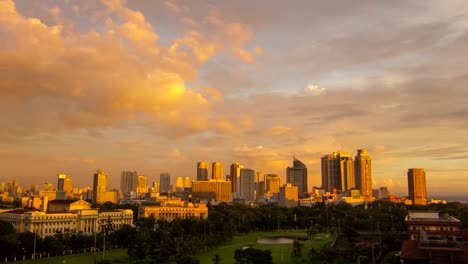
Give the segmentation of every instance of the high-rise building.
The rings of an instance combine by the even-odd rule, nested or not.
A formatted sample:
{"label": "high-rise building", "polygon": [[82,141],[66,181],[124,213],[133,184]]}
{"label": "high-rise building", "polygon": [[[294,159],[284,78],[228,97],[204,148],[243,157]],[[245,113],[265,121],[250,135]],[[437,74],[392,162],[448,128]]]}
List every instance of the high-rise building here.
{"label": "high-rise building", "polygon": [[211,180],[207,181],[192,181],[192,194],[194,199],[204,200],[209,202],[213,201],[222,202],[232,202],[232,197],[231,184],[229,181],[219,180]]}
{"label": "high-rise building", "polygon": [[184,188],[191,188],[191,181],[190,177],[186,177],[184,181]]}
{"label": "high-rise building", "polygon": [[160,183],[156,181],[154,182],[153,183],[152,192],[157,193],[161,192],[160,191]]}
{"label": "high-rise building", "polygon": [[364,201],[372,201],[372,176],[371,163],[371,159],[366,149],[358,149],[355,158],[354,163],[355,174],[356,188],[360,189]]}
{"label": "high-rise building", "polygon": [[251,169],[245,168],[240,170],[240,183],[239,198],[243,199],[247,201],[254,201],[255,199],[255,171]]}
{"label": "high-rise building", "polygon": [[233,193],[237,193],[240,187],[239,188],[240,183],[239,179],[240,175],[240,171],[245,167],[238,162],[234,162],[236,163],[231,164],[230,169],[230,178],[232,187],[232,191]]}
{"label": "high-rise building", "polygon": [[136,192],[139,197],[140,199],[141,197],[141,196],[147,193],[148,193],[148,176],[143,175],[139,175],[137,178]]}
{"label": "high-rise building", "polygon": [[266,192],[271,195],[275,193],[279,193],[280,188],[281,184],[281,179],[278,175],[274,174],[266,174],[265,176],[266,188]]}
{"label": "high-rise building", "polygon": [[67,197],[72,197],[72,187],[71,178],[70,178],[63,174],[59,174],[58,177],[57,190],[59,191],[63,191]]}
{"label": "high-rise building", "polygon": [[350,154],[342,151],[334,152],[332,154],[323,156],[321,159],[322,177],[322,187],[325,191],[333,193],[336,192],[342,192],[356,188],[354,173],[354,163],[353,159]]}
{"label": "high-rise building", "polygon": [[223,169],[223,164],[220,162],[213,162],[212,165],[212,179],[215,180],[223,180],[223,174],[224,176]]}
{"label": "high-rise building", "polygon": [[278,206],[291,207],[297,207],[298,205],[298,186],[293,186],[292,184],[288,183],[281,187],[280,186],[279,201]]}
{"label": "high-rise building", "polygon": [[286,169],[287,183],[289,183],[293,185],[298,187],[298,193],[299,197],[305,197],[307,193],[308,187],[308,179],[307,168],[304,163],[294,157],[293,163],[293,167],[289,167]]}
{"label": "high-rise building", "polygon": [[176,189],[178,192],[183,191],[184,187],[184,185],[183,178],[179,176],[177,179],[176,184]]}
{"label": "high-rise building", "polygon": [[171,176],[170,173],[161,173],[160,176],[160,193],[167,193],[169,192],[171,188],[171,183],[170,185],[171,180]]}
{"label": "high-rise building", "polygon": [[410,168],[407,173],[408,179],[408,198],[412,201],[413,205],[426,205],[427,203],[426,180],[426,176],[424,168]]}
{"label": "high-rise building", "polygon": [[121,192],[125,195],[130,195],[132,192],[135,193],[137,188],[138,174],[136,171],[122,171],[121,176],[120,188]]}
{"label": "high-rise building", "polygon": [[104,202],[104,197],[103,197],[107,191],[108,180],[108,176],[103,170],[99,169],[98,169],[93,178],[93,202],[98,203]]}
{"label": "high-rise building", "polygon": [[209,180],[208,171],[208,163],[206,162],[198,162],[197,165],[197,181],[205,181]]}

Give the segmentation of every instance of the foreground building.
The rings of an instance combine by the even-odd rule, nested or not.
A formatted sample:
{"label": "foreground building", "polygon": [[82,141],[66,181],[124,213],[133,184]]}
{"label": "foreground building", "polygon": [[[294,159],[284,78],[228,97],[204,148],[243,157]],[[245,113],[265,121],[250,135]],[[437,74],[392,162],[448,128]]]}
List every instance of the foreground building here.
{"label": "foreground building", "polygon": [[103,212],[98,209],[91,209],[91,204],[83,200],[54,200],[47,203],[47,198],[44,198],[41,210],[30,210],[18,209],[6,211],[0,213],[0,220],[11,223],[17,233],[26,232],[30,232],[37,233],[40,237],[51,236],[57,233],[74,232],[88,235],[100,232],[102,226],[107,225],[109,220],[114,231],[125,225],[133,225],[133,210],[115,210]]}
{"label": "foreground building", "polygon": [[441,215],[437,212],[429,211],[410,211],[405,219],[407,228],[408,240],[403,243],[400,257],[403,263],[456,263],[468,263],[468,245],[460,241],[462,238],[461,221],[453,217],[446,215]]}

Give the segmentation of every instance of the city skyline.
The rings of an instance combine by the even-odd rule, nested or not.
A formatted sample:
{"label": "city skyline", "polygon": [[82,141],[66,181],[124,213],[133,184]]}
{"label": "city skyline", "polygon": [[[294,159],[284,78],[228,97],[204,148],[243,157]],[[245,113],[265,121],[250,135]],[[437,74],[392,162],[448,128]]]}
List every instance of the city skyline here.
{"label": "city skyline", "polygon": [[172,184],[179,177],[196,179],[195,163],[202,161],[209,162],[210,178],[212,161],[224,163],[224,174],[228,174],[230,164],[237,162],[256,171],[279,175],[286,184],[285,172],[294,155],[307,166],[308,188],[321,185],[321,157],[335,151],[367,149],[372,159],[372,188],[385,186],[398,195],[407,195],[407,168],[425,168],[428,198],[451,194],[468,196],[461,187],[468,187],[468,137],[467,133],[468,77],[465,71],[468,65],[467,29],[468,3],[431,1],[407,3],[363,2],[358,5],[345,1],[331,3],[268,1],[243,2],[141,1],[98,0],[68,5],[61,1],[0,0],[0,101],[2,125],[0,129],[0,183],[15,179],[22,185],[48,182],[57,183],[57,174],[63,174],[73,179],[73,186],[92,186],[92,176],[100,167],[109,176],[109,189],[119,188],[121,171],[137,171],[148,177],[149,182],[157,181],[161,173],[170,172]]}

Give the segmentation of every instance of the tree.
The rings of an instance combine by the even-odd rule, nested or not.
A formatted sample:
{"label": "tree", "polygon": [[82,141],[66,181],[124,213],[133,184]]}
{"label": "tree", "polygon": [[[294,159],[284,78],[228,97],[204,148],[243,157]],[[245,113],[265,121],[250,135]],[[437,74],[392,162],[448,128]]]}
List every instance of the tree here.
{"label": "tree", "polygon": [[219,254],[215,254],[215,255],[212,260],[214,264],[220,264],[221,259],[220,258]]}
{"label": "tree", "polygon": [[235,264],[256,264],[260,263],[267,264],[272,264],[272,258],[271,251],[269,250],[263,250],[252,248],[248,247],[250,248],[239,249],[235,250],[234,260],[235,259],[236,260]]}
{"label": "tree", "polygon": [[15,233],[15,231],[13,225],[10,223],[3,221],[0,220],[0,236],[2,236]]}
{"label": "tree", "polygon": [[298,240],[294,240],[292,252],[291,251],[291,256],[293,259],[293,260],[297,262],[298,261],[302,258],[302,245]]}

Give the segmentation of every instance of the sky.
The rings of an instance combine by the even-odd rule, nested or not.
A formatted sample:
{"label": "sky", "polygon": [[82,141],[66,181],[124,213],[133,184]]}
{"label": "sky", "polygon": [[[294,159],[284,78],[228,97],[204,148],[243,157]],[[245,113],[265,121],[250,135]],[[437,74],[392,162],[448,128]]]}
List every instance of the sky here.
{"label": "sky", "polygon": [[22,185],[56,182],[57,173],[68,174],[76,187],[92,186],[92,175],[99,168],[110,174],[110,188],[119,188],[121,170],[132,170],[148,176],[150,182],[159,180],[159,173],[171,172],[174,184],[177,176],[196,178],[197,161],[223,162],[225,174],[229,174],[228,165],[236,161],[261,173],[276,173],[285,179],[286,167],[292,166],[293,155],[308,166],[310,188],[321,185],[320,157],[341,149],[355,155],[358,148],[368,149],[371,156],[374,187],[387,186],[393,194],[407,195],[407,168],[425,168],[429,199],[451,194],[468,195],[468,1],[462,1],[309,1],[245,1],[166,1],[72,0],[62,1],[0,0],[0,183],[16,179]]}

